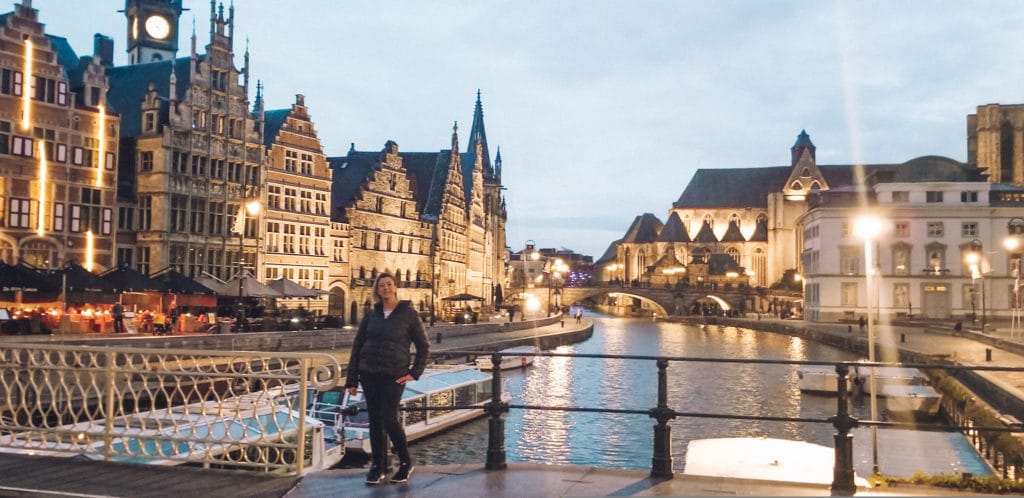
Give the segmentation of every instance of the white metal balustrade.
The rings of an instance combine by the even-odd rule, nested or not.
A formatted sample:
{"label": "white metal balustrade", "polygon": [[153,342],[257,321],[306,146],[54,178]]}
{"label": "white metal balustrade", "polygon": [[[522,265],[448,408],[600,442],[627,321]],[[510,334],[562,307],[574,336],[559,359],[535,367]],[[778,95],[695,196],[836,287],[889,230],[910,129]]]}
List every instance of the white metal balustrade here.
{"label": "white metal balustrade", "polygon": [[330,389],[338,384],[341,368],[334,356],[318,353],[285,353],[106,348],[71,346],[28,345],[0,350],[0,452],[64,456],[80,455],[97,460],[173,465],[188,464],[209,467],[250,469],[296,475],[326,466],[339,459],[344,444],[325,438],[323,424],[305,415],[310,391]]}

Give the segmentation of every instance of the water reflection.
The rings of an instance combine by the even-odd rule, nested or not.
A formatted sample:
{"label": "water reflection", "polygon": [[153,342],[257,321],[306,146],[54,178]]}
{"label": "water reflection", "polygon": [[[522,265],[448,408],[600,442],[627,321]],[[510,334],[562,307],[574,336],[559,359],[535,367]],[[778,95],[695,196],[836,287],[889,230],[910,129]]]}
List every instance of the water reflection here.
{"label": "water reflection", "polygon": [[[631,469],[650,469],[654,420],[644,415],[604,414],[552,411],[512,410],[506,418],[506,449],[508,461],[572,464]],[[728,358],[749,358],[803,360],[854,360],[853,354],[813,342],[778,334],[726,327],[701,327],[592,315],[596,323],[593,337],[585,342],[560,348],[557,352]],[[836,398],[800,393],[796,366],[686,362],[671,362],[669,369],[669,406],[678,411],[824,419],[835,414]],[[509,372],[507,386],[515,404],[614,408],[649,409],[657,403],[657,369],[654,361],[541,357],[528,370]],[[680,469],[684,461],[686,444],[689,440],[715,437],[764,436],[798,439],[831,446],[833,430],[830,425],[682,417],[671,421],[674,463]],[[423,464],[480,463],[486,460],[487,420],[480,420],[412,446],[415,458]],[[867,418],[866,406],[857,400],[851,406],[856,416]]]}

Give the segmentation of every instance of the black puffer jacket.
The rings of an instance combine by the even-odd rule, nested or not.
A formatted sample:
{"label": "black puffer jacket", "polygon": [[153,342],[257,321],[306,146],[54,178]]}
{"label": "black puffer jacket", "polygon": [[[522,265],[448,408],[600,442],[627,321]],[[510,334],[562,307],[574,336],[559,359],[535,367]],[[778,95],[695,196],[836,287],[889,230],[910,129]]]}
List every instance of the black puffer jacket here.
{"label": "black puffer jacket", "polygon": [[[418,379],[423,372],[427,361],[429,350],[429,343],[419,316],[408,301],[400,301],[396,307],[388,317],[384,317],[382,303],[377,303],[371,312],[366,315],[361,323],[353,344],[347,372],[346,387],[356,387],[361,374],[376,374],[398,378],[408,374]],[[410,367],[410,347],[411,343],[416,345],[415,360]]]}

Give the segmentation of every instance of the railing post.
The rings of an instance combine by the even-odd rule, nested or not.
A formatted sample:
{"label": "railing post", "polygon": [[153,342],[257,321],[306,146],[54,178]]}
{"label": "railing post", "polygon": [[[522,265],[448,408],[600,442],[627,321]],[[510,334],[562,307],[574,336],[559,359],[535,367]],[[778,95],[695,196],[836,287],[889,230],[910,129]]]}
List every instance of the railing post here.
{"label": "railing post", "polygon": [[847,388],[849,365],[843,364],[836,364],[837,377],[837,411],[836,416],[830,419],[836,430],[834,437],[834,445],[835,449],[833,477],[831,488],[832,495],[841,496],[852,496],[856,493],[855,475],[853,464],[853,436],[849,433],[850,429],[858,425],[858,420],[850,416],[848,406]]}
{"label": "railing post", "polygon": [[485,412],[489,414],[489,429],[486,470],[503,470],[507,468],[506,453],[504,445],[505,435],[505,422],[502,414],[508,411],[508,406],[501,399],[502,392],[501,367],[501,356],[498,352],[491,355],[492,365],[492,378],[491,382],[492,398],[490,402],[485,405]]}
{"label": "railing post", "polygon": [[668,407],[667,400],[668,396],[667,381],[667,375],[668,359],[657,359],[658,375],[658,403],[656,408],[650,410],[649,416],[658,422],[654,427],[654,446],[650,476],[653,478],[672,479],[673,475],[671,449],[671,428],[668,424],[669,420],[675,418],[675,412]]}
{"label": "railing post", "polygon": [[[107,359],[104,368],[106,379],[106,395],[104,401],[104,409],[105,413],[103,419],[105,419],[104,427],[104,461],[111,461],[113,457],[113,432],[115,424],[111,422],[115,419],[115,401],[118,397],[116,391],[116,385],[115,376],[117,372],[116,363],[116,352],[109,351],[103,356]],[[89,419],[90,429],[96,421],[95,419]]]}
{"label": "railing post", "polygon": [[[298,402],[297,410],[293,408],[292,413],[298,413],[298,432],[296,468],[296,475],[302,475],[305,468],[306,442],[306,412],[308,404],[309,372],[312,363],[309,358],[302,358],[301,365]],[[313,466],[318,462],[311,462]],[[251,371],[251,365],[247,368]]]}

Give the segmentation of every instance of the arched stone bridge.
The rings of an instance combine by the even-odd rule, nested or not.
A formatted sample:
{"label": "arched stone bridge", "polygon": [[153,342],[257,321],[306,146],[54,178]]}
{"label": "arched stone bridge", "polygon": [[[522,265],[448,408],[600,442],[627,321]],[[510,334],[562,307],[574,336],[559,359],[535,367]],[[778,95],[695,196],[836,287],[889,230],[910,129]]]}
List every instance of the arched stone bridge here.
{"label": "arched stone bridge", "polygon": [[772,298],[761,289],[748,287],[702,286],[690,286],[675,288],[653,287],[633,287],[617,285],[596,285],[583,287],[566,287],[561,289],[561,304],[567,306],[590,299],[601,303],[606,301],[605,296],[612,297],[624,296],[637,299],[649,305],[652,310],[662,316],[687,314],[698,303],[717,303],[722,310],[753,311],[767,311]]}

